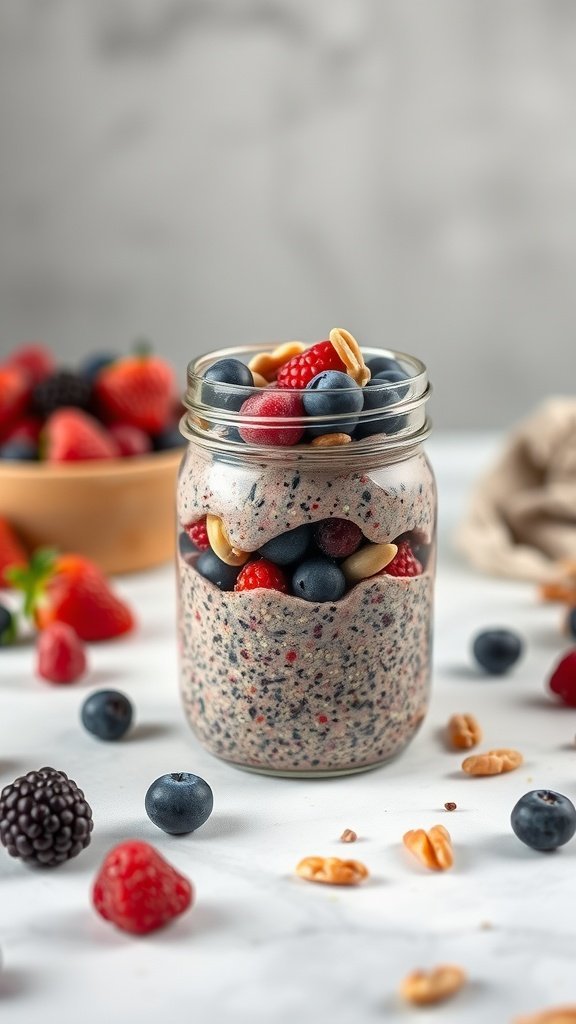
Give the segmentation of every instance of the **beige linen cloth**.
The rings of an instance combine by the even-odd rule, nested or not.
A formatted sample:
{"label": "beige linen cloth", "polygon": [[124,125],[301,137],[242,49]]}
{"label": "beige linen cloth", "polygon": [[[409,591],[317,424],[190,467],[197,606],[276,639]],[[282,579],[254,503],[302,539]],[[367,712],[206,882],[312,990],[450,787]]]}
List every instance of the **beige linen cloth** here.
{"label": "beige linen cloth", "polygon": [[479,481],[473,492],[468,513],[456,534],[456,545],[476,567],[491,574],[541,582],[563,577],[562,561],[576,563],[576,399],[558,397],[547,400],[512,432],[496,465]]}

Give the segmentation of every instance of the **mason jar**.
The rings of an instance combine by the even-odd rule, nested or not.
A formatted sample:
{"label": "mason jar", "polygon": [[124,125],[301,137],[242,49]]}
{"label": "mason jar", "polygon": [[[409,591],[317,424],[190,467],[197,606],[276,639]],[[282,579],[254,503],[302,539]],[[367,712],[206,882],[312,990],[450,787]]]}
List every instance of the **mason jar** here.
{"label": "mason jar", "polygon": [[[345,413],[256,417],[240,407],[258,389],[231,384],[208,387],[203,374],[217,361],[231,358],[249,364],[270,345],[215,351],[190,363],[182,428],[189,442],[179,476],[177,505],[179,529],[178,564],[181,691],[186,717],[197,738],[212,754],[239,767],[274,775],[312,777],[341,775],[371,769],[397,756],[413,738],[427,713],[430,683],[436,519],[436,491],[433,473],[422,446],[431,429],[425,410],[430,391],[425,365],[412,355],[381,349],[363,349],[365,360],[394,359],[403,369],[402,383],[372,380],[370,390],[381,397],[352,417]],[[253,565],[271,551],[285,549],[287,537],[299,539],[295,560],[279,566],[285,589],[265,586],[238,588],[239,573],[254,579]],[[345,591],[339,596],[317,601],[301,586],[311,560],[331,578],[346,573]],[[354,555],[322,543],[327,536],[359,537]],[[207,549],[206,523],[211,525],[210,545],[233,554],[221,563]],[[289,427],[298,443],[273,443]],[[382,567],[382,552],[395,555]],[[221,575],[212,568],[223,564]]]}

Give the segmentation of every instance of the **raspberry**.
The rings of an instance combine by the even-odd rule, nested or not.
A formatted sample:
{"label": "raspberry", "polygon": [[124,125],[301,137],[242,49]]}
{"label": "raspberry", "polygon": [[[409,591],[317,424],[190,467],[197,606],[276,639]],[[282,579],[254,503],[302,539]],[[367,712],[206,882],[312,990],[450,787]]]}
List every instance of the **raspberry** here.
{"label": "raspberry", "polygon": [[324,370],[333,370],[346,371],[346,367],[329,340],[325,340],[318,343],[288,361],[278,370],[277,384],[278,388],[304,389],[311,379]]}
{"label": "raspberry", "polygon": [[337,518],[324,520],[317,524],[314,536],[317,545],[324,554],[334,558],[344,558],[355,552],[361,544],[363,537],[361,529],[354,523],[348,520]]}
{"label": "raspberry", "polygon": [[195,523],[190,525],[185,528],[187,533],[195,548],[200,551],[208,550],[210,546],[206,526],[206,517],[205,517]]}
{"label": "raspberry", "polygon": [[550,679],[549,684],[551,691],[559,697],[563,703],[570,707],[576,707],[576,648],[564,656],[557,665]]}
{"label": "raspberry", "polygon": [[0,795],[0,840],[11,856],[20,858],[26,863],[52,867],[76,856],[89,845],[93,827],[92,812],[81,790],[64,772],[46,767],[39,770],[29,772],[4,788]]}
{"label": "raspberry", "polygon": [[304,434],[304,427],[296,424],[282,426],[282,420],[287,417],[302,417],[304,413],[302,402],[299,395],[293,394],[285,390],[267,389],[254,394],[244,402],[240,410],[240,415],[253,418],[263,417],[272,418],[277,422],[263,426],[248,425],[239,427],[239,433],[243,441],[250,444],[277,446],[289,446],[297,444]]}
{"label": "raspberry", "polygon": [[233,588],[237,592],[262,588],[275,590],[285,593],[289,590],[284,573],[273,563],[266,559],[259,559],[247,563],[241,571]]}
{"label": "raspberry", "polygon": [[415,556],[408,542],[409,541],[401,541],[398,546],[398,550],[396,555],[392,561],[387,565],[383,571],[386,574],[396,577],[414,577],[422,574],[422,566]]}
{"label": "raspberry", "polygon": [[191,883],[165,860],[154,847],[143,841],[131,840],[119,844],[108,853],[95,880],[92,895],[94,907],[103,918],[112,922],[121,930],[135,934],[145,934],[160,928],[173,918],[181,914],[192,904],[194,893]]}
{"label": "raspberry", "polygon": [[63,622],[54,622],[39,633],[37,644],[37,653],[38,657],[37,668],[38,675],[51,682],[58,683],[71,683],[77,681],[86,671],[87,661],[83,642],[72,627]]}

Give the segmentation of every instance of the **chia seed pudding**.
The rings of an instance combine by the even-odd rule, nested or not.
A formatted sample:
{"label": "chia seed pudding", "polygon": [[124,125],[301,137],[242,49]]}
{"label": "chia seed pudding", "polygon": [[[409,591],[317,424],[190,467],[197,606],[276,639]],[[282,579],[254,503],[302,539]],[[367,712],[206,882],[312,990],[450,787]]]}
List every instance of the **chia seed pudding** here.
{"label": "chia seed pudding", "polygon": [[[389,435],[377,436],[372,445],[353,441],[333,456],[334,448],[311,460],[308,444],[294,445],[268,459],[262,447],[255,458],[236,444],[232,453],[221,435],[210,444],[192,443],[181,467],[178,489],[178,518],[181,531],[187,530],[200,546],[180,544],[178,557],[181,690],[186,716],[200,742],[215,755],[240,767],[276,774],[309,776],[343,774],[373,768],[398,754],[414,736],[426,714],[429,692],[435,543],[436,490],[433,475],[411,422],[391,458]],[[208,543],[200,543],[190,524],[202,524],[205,517],[217,517],[233,550],[245,554],[248,568],[266,543],[300,527],[331,521],[357,524],[364,545],[390,545],[399,553],[385,569],[354,582],[337,600],[311,600],[261,584],[254,589],[222,589],[195,567]],[[281,564],[280,572],[288,578],[293,569]],[[346,559],[333,559],[346,571]]]}

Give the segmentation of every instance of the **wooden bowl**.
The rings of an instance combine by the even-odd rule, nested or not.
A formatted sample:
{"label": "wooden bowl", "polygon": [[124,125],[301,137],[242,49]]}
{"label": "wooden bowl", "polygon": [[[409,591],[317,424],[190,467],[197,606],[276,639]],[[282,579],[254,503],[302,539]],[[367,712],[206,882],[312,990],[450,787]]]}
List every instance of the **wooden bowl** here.
{"label": "wooden bowl", "polygon": [[55,464],[0,461],[0,515],[11,522],[29,549],[49,545],[67,552],[81,553],[92,559],[107,573],[119,573],[145,569],[167,561],[173,556],[175,545],[175,496],[177,472],[183,453],[182,448],[130,458]]}

